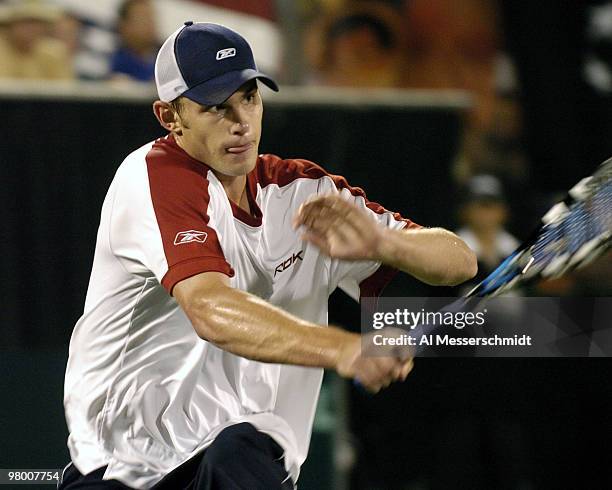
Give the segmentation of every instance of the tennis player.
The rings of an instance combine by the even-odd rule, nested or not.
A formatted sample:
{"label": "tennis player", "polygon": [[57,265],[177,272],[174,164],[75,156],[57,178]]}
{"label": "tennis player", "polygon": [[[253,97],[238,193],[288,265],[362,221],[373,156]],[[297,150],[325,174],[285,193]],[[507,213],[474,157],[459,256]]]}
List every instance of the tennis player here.
{"label": "tennis player", "polygon": [[285,160],[273,155],[258,155],[263,108],[257,82],[278,91],[276,83],[257,70],[249,44],[237,33],[220,25],[188,22],[166,40],[157,56],[156,77],[159,100],[153,104],[154,114],[169,134],[136,150],[120,165],[103,204],[93,266],[84,311],[72,334],[65,384],[65,408],[70,435],[68,441],[72,462],[65,469],[60,489],[90,488],[293,489],[308,450],[323,369],[331,369],[375,392],[408,376],[413,359],[369,357],[361,349],[359,335],[327,326],[327,298],[338,286],[354,297],[378,294],[397,268],[431,284],[457,284],[475,275],[475,256],[457,236],[443,229],[425,229],[367,199],[364,192],[307,160]]}

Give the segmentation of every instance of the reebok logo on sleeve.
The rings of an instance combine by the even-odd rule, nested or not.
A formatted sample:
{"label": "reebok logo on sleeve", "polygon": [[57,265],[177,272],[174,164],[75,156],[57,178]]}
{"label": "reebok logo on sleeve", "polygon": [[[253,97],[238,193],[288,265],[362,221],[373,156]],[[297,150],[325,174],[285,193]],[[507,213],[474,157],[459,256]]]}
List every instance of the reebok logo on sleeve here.
{"label": "reebok logo on sleeve", "polygon": [[206,232],[194,230],[190,230],[186,231],[180,232],[175,236],[174,245],[178,245],[195,242],[202,243],[206,241],[208,235]]}

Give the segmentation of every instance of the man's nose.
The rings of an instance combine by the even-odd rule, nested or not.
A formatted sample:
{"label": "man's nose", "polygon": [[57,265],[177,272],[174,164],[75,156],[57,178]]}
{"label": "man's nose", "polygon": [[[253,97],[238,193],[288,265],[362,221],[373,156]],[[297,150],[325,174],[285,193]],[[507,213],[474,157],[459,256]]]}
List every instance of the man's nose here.
{"label": "man's nose", "polygon": [[239,108],[234,111],[234,123],[232,126],[232,134],[245,134],[249,132],[250,126],[249,120],[246,111],[242,110]]}
{"label": "man's nose", "polygon": [[240,122],[240,121],[235,123],[232,127],[232,133],[235,134],[247,134],[250,128],[250,124],[246,121]]}

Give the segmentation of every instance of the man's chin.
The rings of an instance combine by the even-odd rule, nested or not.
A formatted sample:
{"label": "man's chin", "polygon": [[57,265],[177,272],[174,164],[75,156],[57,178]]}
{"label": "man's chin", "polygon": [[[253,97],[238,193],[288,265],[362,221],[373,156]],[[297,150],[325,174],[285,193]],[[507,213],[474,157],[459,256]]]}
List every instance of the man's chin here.
{"label": "man's chin", "polygon": [[225,158],[222,166],[217,169],[219,172],[231,177],[236,177],[245,175],[251,172],[255,168],[257,159],[257,154],[245,156],[242,158],[237,158],[233,155],[229,155],[231,158]]}

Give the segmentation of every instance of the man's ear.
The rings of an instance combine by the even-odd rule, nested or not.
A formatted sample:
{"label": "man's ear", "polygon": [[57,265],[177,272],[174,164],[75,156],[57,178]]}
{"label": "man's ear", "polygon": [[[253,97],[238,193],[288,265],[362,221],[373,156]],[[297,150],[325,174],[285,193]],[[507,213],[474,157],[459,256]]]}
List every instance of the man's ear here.
{"label": "man's ear", "polygon": [[182,130],[183,126],[182,121],[179,115],[169,103],[158,100],[153,103],[153,110],[154,114],[161,126],[169,132],[173,132],[178,135],[182,135]]}

